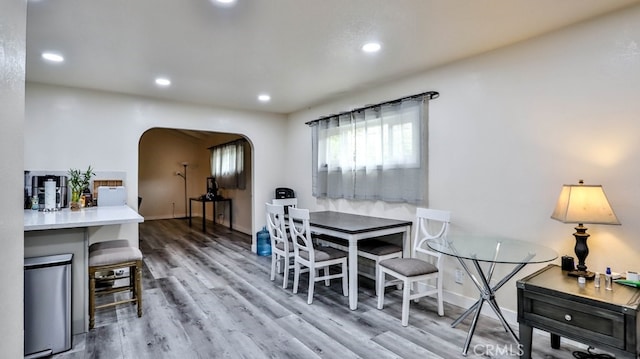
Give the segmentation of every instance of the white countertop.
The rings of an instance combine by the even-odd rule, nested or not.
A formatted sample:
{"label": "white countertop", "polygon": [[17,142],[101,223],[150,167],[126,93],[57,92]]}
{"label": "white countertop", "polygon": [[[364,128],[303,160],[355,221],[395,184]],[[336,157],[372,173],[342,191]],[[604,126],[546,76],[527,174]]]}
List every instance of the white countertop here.
{"label": "white countertop", "polygon": [[74,228],[131,223],[139,223],[144,221],[144,218],[128,206],[113,206],[93,207],[83,208],[79,211],[75,211],[65,208],[59,211],[49,212],[44,212],[32,210],[24,210],[24,231],[47,230],[51,229]]}

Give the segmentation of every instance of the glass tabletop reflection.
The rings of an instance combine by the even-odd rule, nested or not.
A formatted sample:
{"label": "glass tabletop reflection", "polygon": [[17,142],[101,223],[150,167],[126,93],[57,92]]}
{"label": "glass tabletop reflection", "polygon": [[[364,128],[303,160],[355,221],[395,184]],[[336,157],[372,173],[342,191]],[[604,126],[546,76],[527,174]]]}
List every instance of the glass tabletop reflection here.
{"label": "glass tabletop reflection", "polygon": [[434,251],[459,258],[486,262],[519,264],[526,263],[540,263],[552,261],[558,257],[557,252],[550,248],[536,243],[508,238],[485,236],[450,236],[444,239],[431,240],[427,241],[428,247]]}

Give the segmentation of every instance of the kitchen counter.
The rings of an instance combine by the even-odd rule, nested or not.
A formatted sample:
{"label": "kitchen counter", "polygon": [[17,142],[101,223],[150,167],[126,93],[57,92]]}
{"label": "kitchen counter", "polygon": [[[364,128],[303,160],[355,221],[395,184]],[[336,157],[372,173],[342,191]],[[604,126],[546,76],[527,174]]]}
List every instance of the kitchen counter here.
{"label": "kitchen counter", "polygon": [[63,254],[73,254],[72,267],[72,335],[88,332],[88,248],[90,243],[106,239],[128,238],[120,232],[124,226],[136,225],[145,220],[136,211],[126,205],[118,206],[102,206],[82,208],[78,211],[72,211],[67,208],[58,211],[48,212],[42,212],[28,209],[24,211],[24,233],[25,257],[33,257]]}
{"label": "kitchen counter", "polygon": [[24,210],[24,231],[31,231],[57,229],[72,228],[77,228],[118,224],[143,222],[144,218],[128,206],[88,207],[75,212],[67,208],[58,211],[48,212],[44,212],[32,210]]}

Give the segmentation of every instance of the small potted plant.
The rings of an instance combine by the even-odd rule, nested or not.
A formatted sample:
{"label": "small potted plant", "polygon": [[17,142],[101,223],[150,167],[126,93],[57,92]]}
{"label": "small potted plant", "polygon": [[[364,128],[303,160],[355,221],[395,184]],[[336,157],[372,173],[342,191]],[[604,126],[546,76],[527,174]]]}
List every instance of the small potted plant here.
{"label": "small potted plant", "polygon": [[80,205],[80,198],[84,190],[89,188],[91,177],[95,174],[90,165],[84,173],[78,169],[70,169],[68,172],[69,177],[68,181],[68,185],[70,189],[71,193],[71,197],[70,210],[79,210],[81,206]]}

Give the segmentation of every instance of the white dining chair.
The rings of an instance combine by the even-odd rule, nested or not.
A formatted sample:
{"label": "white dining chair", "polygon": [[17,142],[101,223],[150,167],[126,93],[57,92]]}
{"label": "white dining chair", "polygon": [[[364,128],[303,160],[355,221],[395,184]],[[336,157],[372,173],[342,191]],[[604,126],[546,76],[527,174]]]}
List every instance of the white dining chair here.
{"label": "white dining chair", "polygon": [[435,294],[437,298],[438,315],[443,317],[444,313],[443,303],[442,260],[441,254],[428,249],[426,242],[430,240],[444,240],[448,232],[450,220],[450,211],[422,208],[417,208],[416,215],[416,225],[411,258],[395,258],[383,260],[378,263],[378,277],[376,281],[376,291],[378,299],[377,309],[383,309],[385,288],[389,284],[384,282],[387,274],[403,283],[402,312],[401,322],[403,326],[408,326],[409,309],[410,301]]}
{"label": "white dining chair", "polygon": [[[364,257],[374,262],[375,266],[375,272],[373,280],[378,281],[379,262],[385,260],[393,258],[402,258],[403,254],[403,248],[401,246],[378,239],[361,240],[358,244],[358,256]],[[384,282],[386,286],[391,286],[395,284],[391,282]],[[370,274],[361,273],[365,276],[370,277]]]}
{"label": "white dining chair", "polygon": [[[347,253],[334,248],[327,247],[320,249],[315,249],[312,241],[309,223],[309,209],[292,208],[289,208],[289,229],[294,249],[294,278],[293,293],[297,293],[300,275],[304,267],[308,268],[309,276],[309,283],[307,304],[312,304],[315,282],[324,280],[327,287],[330,283],[330,279],[341,278],[342,282],[343,295],[348,297]],[[332,274],[330,273],[329,266],[339,266],[341,272]],[[321,269],[323,274],[319,275]]]}
{"label": "white dining chair", "polygon": [[[284,206],[285,208],[292,207],[297,207],[298,203],[298,199],[296,198],[281,198],[279,199],[272,199],[272,200],[271,204]],[[285,211],[286,213],[286,208]]]}
{"label": "white dining chair", "polygon": [[274,198],[271,203],[275,205],[280,205],[284,207],[285,219],[285,227],[288,227],[288,210],[290,207],[294,207],[294,208],[298,206],[298,199],[296,198]]}
{"label": "white dining chair", "polygon": [[272,257],[271,258],[271,268],[270,279],[274,282],[276,273],[283,273],[283,282],[282,287],[286,289],[288,286],[288,279],[294,252],[286,230],[285,223],[284,207],[280,205],[265,203],[266,209],[266,220],[267,226],[270,236]]}

